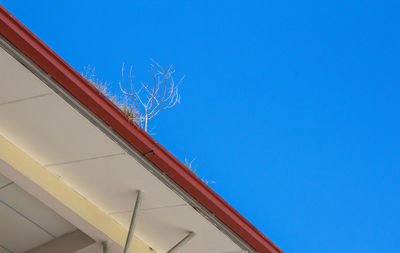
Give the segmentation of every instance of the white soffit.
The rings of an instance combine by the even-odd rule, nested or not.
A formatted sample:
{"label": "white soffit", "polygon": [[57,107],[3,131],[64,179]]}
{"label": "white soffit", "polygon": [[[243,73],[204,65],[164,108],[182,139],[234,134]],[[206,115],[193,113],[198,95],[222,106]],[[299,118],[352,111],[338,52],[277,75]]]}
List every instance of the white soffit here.
{"label": "white soffit", "polygon": [[[153,237],[158,238],[153,246],[161,252],[166,252],[171,248],[180,240],[187,235],[187,231],[193,231],[197,234],[191,241],[182,248],[182,252],[211,253],[224,253],[243,252],[226,236],[222,233],[213,225],[209,222],[205,222],[203,217],[195,210],[189,206],[181,206],[177,207],[165,208],[145,209],[138,213],[137,230],[141,232],[141,237],[144,241],[151,242]],[[125,224],[129,222],[132,212],[122,212],[113,214],[117,220]]]}
{"label": "white soffit", "polygon": [[53,239],[52,237],[37,226],[28,221],[26,218],[20,215],[10,207],[0,202],[0,221],[2,228],[0,231],[0,237],[1,247],[7,251],[12,252],[23,252],[32,248],[43,244]]}
{"label": "white soffit", "polygon": [[42,203],[27,193],[15,184],[12,184],[0,190],[0,200],[5,202],[17,210],[20,214],[29,218],[33,222],[38,224],[45,229],[48,233],[54,237],[58,237],[66,233],[75,230],[73,226],[58,215],[53,211],[47,207]]}
{"label": "white soffit", "polygon": [[0,189],[11,183],[12,183],[9,179],[5,177],[0,174]]}
{"label": "white soffit", "polygon": [[9,253],[9,250],[5,248],[2,248],[2,246],[0,246],[0,253]]}
{"label": "white soffit", "polygon": [[[2,104],[20,100],[43,95],[50,93],[50,89],[43,85],[43,84],[38,78],[34,76],[28,71],[26,71],[26,68],[11,57],[8,53],[3,50],[0,50],[0,67],[1,73],[0,80],[1,84],[0,101],[0,105]],[[25,84],[26,89],[20,89],[20,87],[17,83]]]}
{"label": "white soffit", "polygon": [[52,240],[62,235],[76,230],[76,228],[36,199],[24,191],[12,182],[0,174],[0,252],[14,253],[23,252]]}
{"label": "white soffit", "polygon": [[[139,189],[144,191],[143,204],[139,213],[138,225],[135,234],[146,242],[157,251],[163,253],[180,240],[190,231],[196,232],[196,236],[178,252],[202,253],[207,252],[224,253],[243,252],[240,247],[190,206],[178,195],[152,174],[131,156],[125,153],[123,149],[49,88],[32,73],[0,48],[0,134],[12,142],[53,173],[126,227],[128,227],[136,195],[135,191]],[[1,78],[6,75],[6,79]]]}
{"label": "white soffit", "polygon": [[133,158],[126,154],[118,155],[100,158],[48,167],[53,173],[67,181],[73,188],[78,189],[87,196],[90,200],[110,213],[114,213],[132,211],[136,197],[136,192],[140,189],[145,194],[141,205],[141,209],[152,209],[186,205],[186,202],[179,197],[154,176],[146,170]]}
{"label": "white soffit", "polygon": [[[123,153],[122,149],[109,139],[105,137],[103,133],[86,120],[56,95],[52,94],[50,95],[37,97],[33,99],[26,99],[18,102],[5,104],[0,106],[0,133],[20,147],[24,149],[27,153],[44,166],[96,158]],[[24,86],[17,83],[16,86]],[[29,89],[28,86],[21,89]]]}

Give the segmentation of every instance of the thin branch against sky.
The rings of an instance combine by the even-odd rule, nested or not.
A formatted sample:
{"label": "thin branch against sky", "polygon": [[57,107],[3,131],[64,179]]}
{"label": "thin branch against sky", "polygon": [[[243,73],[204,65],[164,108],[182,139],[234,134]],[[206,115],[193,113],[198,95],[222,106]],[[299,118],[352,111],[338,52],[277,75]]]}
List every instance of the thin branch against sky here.
{"label": "thin branch against sky", "polygon": [[121,74],[122,78],[119,84],[120,89],[122,93],[128,100],[127,102],[136,117],[137,123],[142,126],[145,131],[148,131],[149,122],[161,112],[171,108],[180,102],[179,88],[183,81],[184,77],[182,77],[175,83],[174,77],[175,71],[172,65],[170,65],[166,68],[162,66],[153,60],[152,63],[148,65],[148,70],[151,75],[151,82],[137,82],[133,73],[133,67],[130,66],[127,78],[126,76],[125,64],[122,65]]}

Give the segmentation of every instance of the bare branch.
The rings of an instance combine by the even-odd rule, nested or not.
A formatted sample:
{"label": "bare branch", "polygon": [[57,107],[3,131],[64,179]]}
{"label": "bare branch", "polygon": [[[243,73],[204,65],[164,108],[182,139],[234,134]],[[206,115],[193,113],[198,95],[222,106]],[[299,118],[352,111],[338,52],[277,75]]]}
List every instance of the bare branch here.
{"label": "bare branch", "polygon": [[124,96],[131,98],[133,104],[141,126],[147,131],[148,129],[148,122],[161,112],[174,106],[181,101],[178,89],[184,79],[182,77],[177,84],[172,76],[176,73],[172,65],[164,68],[152,59],[152,63],[148,66],[148,70],[152,78],[152,86],[145,82],[139,82],[139,89],[135,85],[135,81],[133,75],[133,69],[131,66],[129,73],[129,89],[125,83],[124,64],[122,68],[122,80],[120,83],[120,88]]}

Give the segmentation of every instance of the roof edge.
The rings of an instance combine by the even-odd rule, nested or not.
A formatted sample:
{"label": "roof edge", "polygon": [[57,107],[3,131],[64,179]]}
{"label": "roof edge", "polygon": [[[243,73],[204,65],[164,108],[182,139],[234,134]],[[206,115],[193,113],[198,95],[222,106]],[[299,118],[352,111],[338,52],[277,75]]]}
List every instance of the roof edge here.
{"label": "roof edge", "polygon": [[256,250],[263,253],[284,253],[279,248],[213,190],[169,152],[140,127],[129,121],[123,112],[112,102],[102,94],[74,69],[59,56],[11,14],[0,4],[0,33],[18,49],[53,78],[74,97],[108,125],[134,148],[144,155],[162,171],[177,184],[197,201],[217,217],[222,222],[252,247]]}

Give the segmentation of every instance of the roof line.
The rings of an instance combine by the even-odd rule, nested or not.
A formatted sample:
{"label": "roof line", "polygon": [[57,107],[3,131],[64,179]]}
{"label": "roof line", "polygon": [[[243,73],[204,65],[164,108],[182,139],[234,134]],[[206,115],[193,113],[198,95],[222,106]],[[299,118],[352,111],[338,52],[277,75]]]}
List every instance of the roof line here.
{"label": "roof line", "polygon": [[279,248],[222,198],[183,164],[141,128],[128,120],[124,113],[112,102],[108,99],[59,56],[3,7],[0,4],[0,33],[17,48],[55,80],[75,98],[109,126],[133,147],[146,157],[170,178],[190,195],[219,219],[223,223],[256,250],[263,253],[283,253]]}

